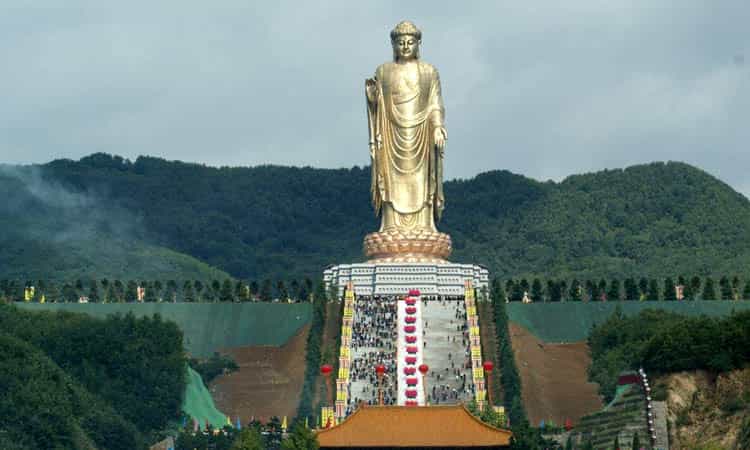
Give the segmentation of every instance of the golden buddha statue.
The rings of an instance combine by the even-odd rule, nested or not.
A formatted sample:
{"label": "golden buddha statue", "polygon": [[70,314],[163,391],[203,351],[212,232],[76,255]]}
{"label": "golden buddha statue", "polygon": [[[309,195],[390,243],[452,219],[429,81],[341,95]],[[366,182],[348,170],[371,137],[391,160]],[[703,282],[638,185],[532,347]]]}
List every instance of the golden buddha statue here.
{"label": "golden buddha statue", "polygon": [[375,262],[444,262],[451,251],[450,236],[437,231],[435,222],[440,219],[445,203],[442,186],[443,158],[447,134],[444,124],[444,110],[438,71],[433,66],[419,59],[419,49],[421,42],[421,32],[412,22],[402,21],[390,32],[394,61],[378,66],[374,77],[365,81],[370,142],[369,146],[372,166],[371,196],[376,215],[381,215],[380,231],[366,235],[364,246],[365,255]]}

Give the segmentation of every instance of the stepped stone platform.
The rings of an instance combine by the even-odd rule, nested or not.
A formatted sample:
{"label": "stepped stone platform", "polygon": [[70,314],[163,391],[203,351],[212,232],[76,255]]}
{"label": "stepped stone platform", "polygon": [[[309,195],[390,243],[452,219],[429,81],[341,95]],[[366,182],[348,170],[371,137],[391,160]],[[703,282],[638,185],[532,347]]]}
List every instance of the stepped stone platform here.
{"label": "stepped stone platform", "polygon": [[480,292],[488,288],[489,273],[487,268],[476,264],[442,263],[423,263],[363,263],[343,264],[327,267],[324,272],[324,280],[327,287],[336,291],[339,298],[343,297],[346,286],[352,282],[355,295],[381,296],[392,295],[405,295],[411,289],[418,289],[425,297],[444,296],[463,296],[466,282],[470,281]]}
{"label": "stepped stone platform", "polygon": [[466,313],[463,299],[459,300],[432,300],[423,302],[422,317],[425,334],[424,363],[430,367],[427,379],[428,400],[430,404],[445,404],[468,403],[473,397],[474,388],[471,371],[471,360],[468,352],[469,344],[468,333],[466,323]]}

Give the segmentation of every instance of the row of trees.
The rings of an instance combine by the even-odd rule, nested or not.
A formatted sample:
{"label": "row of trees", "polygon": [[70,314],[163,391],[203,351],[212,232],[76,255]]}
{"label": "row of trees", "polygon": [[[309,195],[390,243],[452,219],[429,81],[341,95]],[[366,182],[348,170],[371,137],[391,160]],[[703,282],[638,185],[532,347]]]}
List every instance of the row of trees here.
{"label": "row of trees", "polygon": [[[508,325],[508,317],[505,304],[506,295],[501,282],[497,279],[492,281],[490,294],[495,325],[500,365],[499,369],[501,374],[500,381],[503,393],[503,401],[513,432],[512,449],[538,449],[549,448],[551,443],[544,439],[539,429],[530,426],[522,401],[522,388],[521,379],[515,362]],[[483,420],[491,422],[493,414],[489,412]]]}
{"label": "row of trees", "polygon": [[11,302],[15,301],[76,302],[84,296],[89,302],[100,303],[135,302],[139,301],[150,302],[227,302],[272,301],[276,299],[283,301],[308,301],[313,288],[313,282],[308,278],[301,281],[297,280],[273,282],[269,279],[248,282],[228,279],[205,282],[198,280],[177,281],[173,280],[92,280],[76,280],[72,282],[58,282],[46,280],[25,281],[0,279],[0,301]]}
{"label": "row of trees", "polygon": [[255,420],[239,430],[229,426],[215,432],[210,428],[204,432],[194,432],[188,429],[182,430],[178,436],[175,445],[176,450],[213,449],[218,450],[315,450],[319,448],[316,436],[309,428],[300,422],[294,425],[286,437],[282,435],[281,423],[277,417],[273,417],[269,423],[263,424]]}
{"label": "row of trees", "polygon": [[712,276],[702,279],[698,276],[689,277],[679,276],[675,278],[669,277],[661,280],[654,278],[627,278],[623,281],[616,279],[586,280],[582,282],[577,279],[571,281],[550,279],[545,282],[536,277],[530,282],[525,279],[516,280],[510,279],[505,282],[506,301],[522,301],[526,295],[532,302],[589,301],[606,301],[629,300],[633,301],[674,300],[682,299],[693,300],[738,300],[742,299],[750,300],[750,279],[743,284],[737,275],[733,277],[721,276],[717,287]]}
{"label": "row of trees", "polygon": [[750,314],[746,311],[719,318],[703,316],[690,317],[659,310],[646,310],[635,316],[625,317],[619,309],[608,320],[594,327],[588,339],[593,361],[589,370],[591,380],[599,384],[601,393],[607,401],[614,395],[617,376],[621,371],[643,367],[650,373],[667,373],[686,370],[705,369],[721,372],[743,367],[750,362]]}
{"label": "row of trees", "polygon": [[306,349],[306,363],[304,381],[297,413],[298,420],[304,418],[309,418],[313,416],[313,402],[315,397],[315,393],[322,357],[322,353],[323,337],[325,326],[327,311],[326,305],[328,301],[324,285],[321,281],[316,288],[313,297],[313,311],[310,331],[307,338]]}

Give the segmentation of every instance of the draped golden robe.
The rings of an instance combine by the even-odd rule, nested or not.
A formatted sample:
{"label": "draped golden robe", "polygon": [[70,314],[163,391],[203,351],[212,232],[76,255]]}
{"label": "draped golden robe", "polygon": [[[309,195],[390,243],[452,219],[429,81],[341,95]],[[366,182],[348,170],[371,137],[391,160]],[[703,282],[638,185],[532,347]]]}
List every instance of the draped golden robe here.
{"label": "draped golden robe", "polygon": [[375,212],[382,215],[380,231],[396,229],[402,231],[436,231],[435,221],[440,219],[444,206],[442,183],[442,153],[436,149],[434,141],[434,130],[443,127],[444,111],[438,71],[432,66],[419,60],[404,63],[390,62],[379,66],[375,75],[377,95],[373,102],[368,100],[368,115],[370,130],[372,165],[372,177],[371,192]]}

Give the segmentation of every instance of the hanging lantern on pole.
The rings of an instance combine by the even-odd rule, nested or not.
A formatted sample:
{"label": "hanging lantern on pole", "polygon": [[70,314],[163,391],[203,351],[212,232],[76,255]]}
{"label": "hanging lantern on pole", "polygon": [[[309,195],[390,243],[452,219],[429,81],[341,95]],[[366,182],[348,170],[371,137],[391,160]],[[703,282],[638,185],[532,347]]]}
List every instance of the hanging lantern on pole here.
{"label": "hanging lantern on pole", "polygon": [[330,375],[334,368],[329,364],[323,364],[320,369],[321,374],[325,377],[328,397],[328,402],[330,407],[334,407],[332,395],[331,379]]}
{"label": "hanging lantern on pole", "polygon": [[493,369],[494,369],[494,365],[492,361],[487,360],[483,364],[483,368],[487,375],[485,378],[485,387],[487,394],[487,398],[489,406],[492,407],[493,403],[492,402],[491,396],[490,379],[490,375]]}

